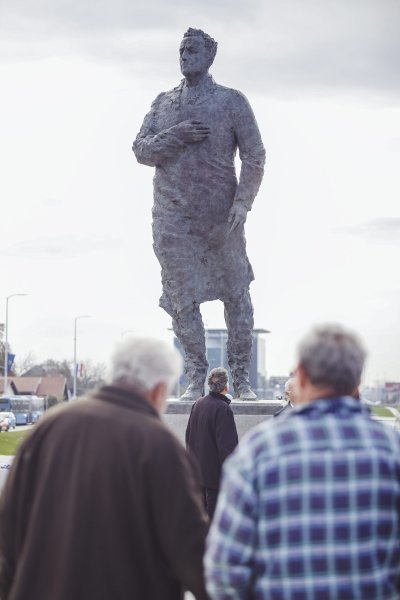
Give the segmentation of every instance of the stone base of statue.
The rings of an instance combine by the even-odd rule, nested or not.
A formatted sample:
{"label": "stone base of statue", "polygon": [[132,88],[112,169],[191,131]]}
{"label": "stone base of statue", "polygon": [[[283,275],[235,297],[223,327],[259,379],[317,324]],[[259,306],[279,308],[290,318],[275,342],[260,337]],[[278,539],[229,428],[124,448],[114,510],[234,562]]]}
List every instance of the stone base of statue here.
{"label": "stone base of statue", "polygon": [[[187,389],[184,393],[179,399],[180,402],[186,402],[191,403],[195,401],[200,397],[204,395],[204,391],[199,389],[192,385],[189,385]],[[257,395],[253,391],[249,385],[239,390],[238,394],[235,400],[242,402],[251,401],[258,401]]]}
{"label": "stone base of statue", "polygon": [[[232,400],[230,405],[234,414],[236,415],[249,414],[269,416],[273,416],[283,405],[282,402],[274,400],[265,400],[261,399],[253,401],[248,401],[237,399]],[[165,414],[189,414],[193,405],[193,401],[186,401],[179,399],[169,399],[167,402],[167,406]]]}
{"label": "stone base of statue", "polygon": [[[282,403],[276,401],[259,399],[255,401],[233,400],[230,405],[233,411],[238,432],[239,438],[251,428],[263,421],[271,419],[275,413],[282,408]],[[182,441],[184,444],[186,427],[193,402],[184,401],[177,399],[167,401],[167,408],[163,418]]]}

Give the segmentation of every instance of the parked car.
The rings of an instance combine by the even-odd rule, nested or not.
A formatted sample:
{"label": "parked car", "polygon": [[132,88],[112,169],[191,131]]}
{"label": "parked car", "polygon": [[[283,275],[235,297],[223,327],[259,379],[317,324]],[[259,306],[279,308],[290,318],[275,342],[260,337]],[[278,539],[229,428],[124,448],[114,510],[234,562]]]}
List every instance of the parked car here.
{"label": "parked car", "polygon": [[16,418],[13,412],[1,412],[0,415],[0,431],[7,431],[10,429],[15,429],[16,427]]}

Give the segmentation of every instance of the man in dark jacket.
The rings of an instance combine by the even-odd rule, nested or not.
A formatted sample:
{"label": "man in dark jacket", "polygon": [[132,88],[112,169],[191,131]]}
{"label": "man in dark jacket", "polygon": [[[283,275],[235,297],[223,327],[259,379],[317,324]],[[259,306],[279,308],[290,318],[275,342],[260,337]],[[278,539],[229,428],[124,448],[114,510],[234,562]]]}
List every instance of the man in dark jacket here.
{"label": "man in dark jacket", "polygon": [[122,342],[114,354],[112,384],[104,387],[90,397],[49,412],[23,443],[13,464],[0,503],[0,600],[182,600],[184,588],[190,590],[198,600],[207,598],[203,583],[202,560],[207,523],[195,469],[188,454],[160,418],[167,394],[180,371],[180,360],[172,349],[158,341],[129,339]]}
{"label": "man in dark jacket", "polygon": [[212,519],[216,505],[221,476],[221,470],[223,462],[238,444],[238,436],[232,410],[229,405],[231,400],[226,396],[228,392],[228,373],[224,368],[220,367],[211,371],[208,379],[209,395],[198,399],[192,408],[186,431],[186,443],[189,450],[197,459],[200,466],[205,508],[211,520]]}

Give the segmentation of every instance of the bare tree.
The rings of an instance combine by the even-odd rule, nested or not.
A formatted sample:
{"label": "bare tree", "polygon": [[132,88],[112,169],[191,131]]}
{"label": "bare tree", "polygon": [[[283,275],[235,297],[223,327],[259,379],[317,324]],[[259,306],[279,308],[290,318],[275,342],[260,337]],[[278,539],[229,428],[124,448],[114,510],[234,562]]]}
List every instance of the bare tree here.
{"label": "bare tree", "polygon": [[15,371],[17,375],[21,376],[26,374],[32,368],[37,365],[37,361],[35,356],[33,352],[29,351],[26,355],[16,360],[15,367]]}
{"label": "bare tree", "polygon": [[84,360],[86,361],[82,361],[83,367],[83,371],[81,377],[78,376],[77,385],[77,391],[79,395],[93,389],[102,385],[106,382],[107,368],[106,363],[96,363],[89,359]]}

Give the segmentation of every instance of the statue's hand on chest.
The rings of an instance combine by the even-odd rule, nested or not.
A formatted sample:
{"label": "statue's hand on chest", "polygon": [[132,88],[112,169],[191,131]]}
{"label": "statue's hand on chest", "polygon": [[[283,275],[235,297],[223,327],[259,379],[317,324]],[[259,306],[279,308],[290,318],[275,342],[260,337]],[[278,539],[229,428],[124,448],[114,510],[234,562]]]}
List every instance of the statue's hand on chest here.
{"label": "statue's hand on chest", "polygon": [[201,142],[205,141],[208,137],[210,133],[210,128],[202,122],[194,119],[188,119],[175,125],[170,128],[170,132],[174,134],[182,143],[187,144],[192,144]]}
{"label": "statue's hand on chest", "polygon": [[232,144],[234,144],[234,134],[231,125],[230,113],[227,111],[225,106],[214,101],[212,105],[205,102],[194,104],[185,103],[181,97],[178,102],[170,99],[162,104],[157,112],[156,119],[156,131],[160,132],[168,130],[172,132],[183,144],[191,144],[210,140],[213,144],[217,140],[223,140],[228,137]]}

